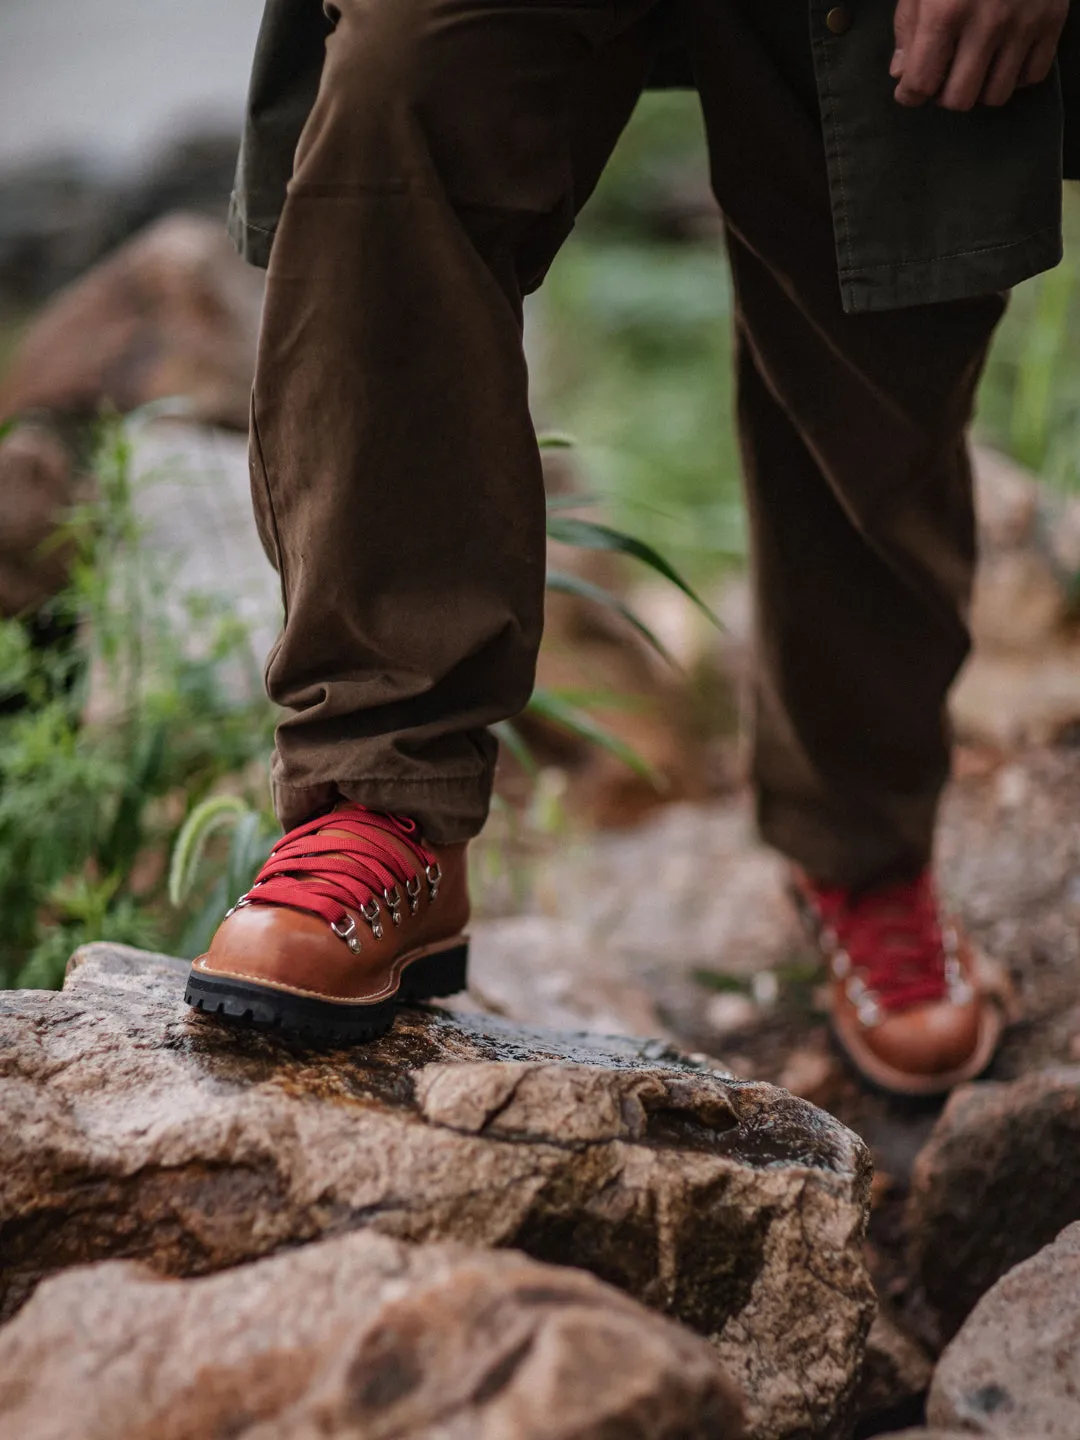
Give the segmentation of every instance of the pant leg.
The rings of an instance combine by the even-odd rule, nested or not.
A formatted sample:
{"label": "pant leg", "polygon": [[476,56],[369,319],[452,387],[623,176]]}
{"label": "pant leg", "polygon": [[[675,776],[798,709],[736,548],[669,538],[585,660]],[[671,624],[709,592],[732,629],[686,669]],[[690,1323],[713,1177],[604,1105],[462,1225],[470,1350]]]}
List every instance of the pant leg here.
{"label": "pant leg", "polygon": [[760,826],[765,838],[822,881],[856,885],[918,869],[929,859],[938,801],[948,770],[946,693],[968,649],[966,617],[974,563],[974,520],[965,432],[987,346],[1004,306],[1001,296],[859,317],[842,313],[805,5],[785,0],[740,0],[740,5],[682,0],[709,134],[714,189],[725,213],[736,298],[740,430],[749,507],[755,592],[757,665],[752,766]]}
{"label": "pant leg", "polygon": [[340,796],[415,816],[433,843],[456,842],[477,833],[487,813],[496,746],[486,727],[521,710],[530,695],[542,625],[545,560],[544,496],[521,342],[522,295],[539,283],[637,99],[649,65],[651,0],[337,0],[318,101],[303,134],[271,260],[252,406],[252,481],[259,533],[282,578],[286,624],[266,667],[269,694],[290,712],[279,727],[273,770],[275,804],[287,827]]}

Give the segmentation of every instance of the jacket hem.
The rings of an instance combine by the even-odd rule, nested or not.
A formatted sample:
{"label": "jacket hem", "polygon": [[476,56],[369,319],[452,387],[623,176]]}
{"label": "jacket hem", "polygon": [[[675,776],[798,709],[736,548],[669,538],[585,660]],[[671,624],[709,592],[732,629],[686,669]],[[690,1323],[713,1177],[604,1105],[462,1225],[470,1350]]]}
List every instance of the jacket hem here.
{"label": "jacket hem", "polygon": [[891,310],[971,299],[985,294],[999,293],[1059,264],[1063,255],[1061,226],[1045,228],[1017,240],[969,251],[917,261],[900,261],[880,264],[841,266],[839,276],[844,312],[851,314]]}
{"label": "jacket hem", "polygon": [[264,269],[268,268],[276,228],[261,227],[248,220],[244,206],[235,191],[231,197],[226,225],[229,237],[240,256],[249,264]]}

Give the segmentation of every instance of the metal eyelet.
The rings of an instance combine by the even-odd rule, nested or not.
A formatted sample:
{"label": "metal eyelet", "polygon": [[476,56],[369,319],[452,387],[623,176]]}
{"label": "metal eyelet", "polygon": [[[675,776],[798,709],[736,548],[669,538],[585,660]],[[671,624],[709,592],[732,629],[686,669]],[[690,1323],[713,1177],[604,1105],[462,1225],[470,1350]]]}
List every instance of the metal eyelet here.
{"label": "metal eyelet", "polygon": [[384,931],[379,919],[381,912],[377,901],[373,899],[361,907],[360,912],[363,918],[370,925],[375,941],[383,938]]}
{"label": "metal eyelet", "polygon": [[874,1028],[881,1023],[883,1016],[882,1010],[876,999],[868,993],[859,1003],[856,1008],[857,1019],[864,1028]]}
{"label": "metal eyelet", "polygon": [[422,882],[419,875],[415,875],[406,882],[406,889],[411,915],[415,916],[419,908],[419,903],[422,887]]}
{"label": "metal eyelet", "polygon": [[429,888],[429,901],[434,902],[437,897],[439,885],[442,879],[442,873],[440,865],[437,862],[432,865],[426,867],[426,876]]}
{"label": "metal eyelet", "polygon": [[395,927],[401,924],[401,918],[400,908],[402,904],[402,896],[399,888],[395,886],[392,890],[384,888],[384,898]]}
{"label": "metal eyelet", "polygon": [[356,924],[354,919],[347,915],[343,926],[341,921],[331,923],[330,927],[334,934],[346,942],[351,952],[355,954],[359,953],[361,949],[360,942],[356,935]]}
{"label": "metal eyelet", "polygon": [[868,988],[859,974],[850,974],[846,980],[845,987],[845,992],[850,1000],[857,1005],[861,1004],[869,994]]}

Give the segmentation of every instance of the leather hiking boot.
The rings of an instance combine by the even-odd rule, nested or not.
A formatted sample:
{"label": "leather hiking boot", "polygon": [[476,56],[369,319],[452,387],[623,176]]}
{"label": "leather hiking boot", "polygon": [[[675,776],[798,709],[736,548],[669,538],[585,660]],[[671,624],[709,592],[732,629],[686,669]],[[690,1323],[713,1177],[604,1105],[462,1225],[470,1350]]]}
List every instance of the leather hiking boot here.
{"label": "leather hiking boot", "polygon": [[193,963],[184,997],[189,1005],[209,1014],[298,1033],[322,1041],[348,1043],[369,1040],[389,1029],[399,1004],[450,995],[466,987],[467,940],[462,931],[469,917],[465,843],[432,849],[421,842],[414,821],[346,804],[289,832],[278,842],[250,890],[238,900],[217,931],[208,952]]}
{"label": "leather hiking boot", "polygon": [[939,1095],[978,1076],[992,1060],[1005,1022],[1006,996],[995,993],[989,972],[958,927],[941,919],[932,878],[926,870],[916,879],[862,891],[819,885],[801,875],[794,878],[794,898],[807,927],[830,968],[830,1017],[837,1039],[858,1070],[878,1087],[901,1096]]}

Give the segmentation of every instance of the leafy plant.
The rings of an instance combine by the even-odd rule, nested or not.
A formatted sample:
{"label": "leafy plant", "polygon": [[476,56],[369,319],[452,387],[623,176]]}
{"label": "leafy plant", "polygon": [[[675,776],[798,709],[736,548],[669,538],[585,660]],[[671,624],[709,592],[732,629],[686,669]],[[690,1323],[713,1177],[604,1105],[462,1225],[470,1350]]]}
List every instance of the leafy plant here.
{"label": "leafy plant", "polygon": [[[101,423],[94,448],[95,498],[72,511],[55,540],[72,550],[70,583],[44,616],[0,623],[0,984],[55,985],[73,948],[103,938],[143,945],[174,944],[179,921],[165,901],[165,861],[186,812],[225,776],[240,777],[268,750],[274,715],[262,695],[239,699],[230,694],[224,678],[247,639],[226,602],[208,595],[178,597],[171,593],[173,576],[147,548],[137,514],[132,439],[139,417],[126,424],[112,418]],[[188,638],[193,630],[201,637],[195,654]]]}

